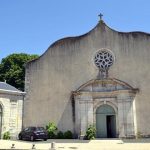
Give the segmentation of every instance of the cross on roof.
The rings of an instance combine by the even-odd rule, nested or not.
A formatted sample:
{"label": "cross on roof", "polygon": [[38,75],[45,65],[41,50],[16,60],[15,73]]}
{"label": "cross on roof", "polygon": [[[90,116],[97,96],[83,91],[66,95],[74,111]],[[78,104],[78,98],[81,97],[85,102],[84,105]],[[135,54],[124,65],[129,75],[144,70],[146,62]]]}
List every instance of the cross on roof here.
{"label": "cross on roof", "polygon": [[100,17],[100,20],[102,20],[103,14],[100,13],[98,16]]}

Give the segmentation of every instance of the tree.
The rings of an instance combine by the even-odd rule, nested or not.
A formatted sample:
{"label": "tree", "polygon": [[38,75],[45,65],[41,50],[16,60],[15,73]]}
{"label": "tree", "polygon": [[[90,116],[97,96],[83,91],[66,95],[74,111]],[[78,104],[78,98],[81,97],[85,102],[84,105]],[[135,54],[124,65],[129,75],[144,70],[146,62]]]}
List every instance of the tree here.
{"label": "tree", "polygon": [[31,55],[23,53],[19,53],[21,54],[12,54],[8,56],[7,57],[2,59],[0,66],[0,81],[5,81],[6,79],[7,83],[8,83],[13,86],[20,90],[24,91],[25,75],[25,64],[29,61],[34,59],[38,57],[38,55]]}

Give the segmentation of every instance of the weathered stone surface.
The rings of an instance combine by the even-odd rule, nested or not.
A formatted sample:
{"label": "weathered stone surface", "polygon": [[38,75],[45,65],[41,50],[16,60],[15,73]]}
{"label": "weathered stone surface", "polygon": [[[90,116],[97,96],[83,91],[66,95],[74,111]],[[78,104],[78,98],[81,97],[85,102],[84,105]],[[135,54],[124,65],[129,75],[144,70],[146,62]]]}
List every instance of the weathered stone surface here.
{"label": "weathered stone surface", "polygon": [[[150,122],[149,111],[150,113],[150,104],[149,100],[150,94],[149,90],[150,86],[149,82],[150,78],[149,64],[150,60],[150,35],[142,32],[132,32],[126,33],[118,32],[109,28],[102,20],[92,31],[82,36],[62,39],[52,44],[44,54],[37,59],[30,62],[26,65],[26,90],[27,94],[25,102],[24,113],[24,126],[35,125],[45,126],[50,121],[56,123],[59,129],[63,131],[70,130],[74,131],[73,109],[71,100],[72,91],[76,91],[80,86],[92,79],[97,79],[99,71],[95,65],[93,59],[96,52],[103,48],[111,51],[115,55],[115,60],[108,73],[108,77],[120,79],[135,88],[139,88],[140,92],[136,94],[134,101],[134,112],[136,115],[136,119],[130,118],[132,117],[130,112],[127,120],[131,123],[127,124],[127,132],[133,132],[133,130],[128,129],[133,125],[132,119],[133,119],[136,132],[140,132],[143,134],[150,134],[149,126]],[[130,96],[132,98],[132,92],[128,91],[129,95],[127,100],[127,96],[120,95],[120,99],[118,90],[118,108],[126,113],[131,111],[130,109],[124,110],[122,103],[122,99],[129,101],[125,105],[131,108]],[[100,92],[94,96],[99,100],[99,93],[105,94],[102,90],[106,91],[108,88],[103,88],[99,85],[94,87],[94,91]],[[124,134],[124,132],[120,122],[118,125],[118,131],[122,131],[120,134]],[[106,84],[110,89],[114,86],[110,82],[110,85]],[[91,87],[86,87],[84,90],[89,92]],[[118,113],[118,119],[122,114],[123,112]],[[108,92],[110,96],[113,92]],[[91,100],[87,95],[87,99]],[[79,116],[79,112],[75,115]],[[88,112],[89,116],[92,113]],[[90,109],[90,104],[88,103]]]}

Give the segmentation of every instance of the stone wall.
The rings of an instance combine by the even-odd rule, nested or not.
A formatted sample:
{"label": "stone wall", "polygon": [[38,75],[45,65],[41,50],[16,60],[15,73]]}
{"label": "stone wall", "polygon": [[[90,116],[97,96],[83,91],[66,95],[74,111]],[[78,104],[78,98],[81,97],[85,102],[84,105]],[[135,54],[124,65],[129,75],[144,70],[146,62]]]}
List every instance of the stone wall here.
{"label": "stone wall", "polygon": [[136,88],[139,88],[140,92],[136,96],[134,113],[136,111],[137,132],[141,132],[143,134],[150,134],[149,123],[150,125],[150,119],[149,115],[150,111],[150,99],[149,101],[150,93],[149,91],[150,87],[150,83],[149,85],[150,77],[149,63],[150,61],[150,35],[146,33],[140,32],[132,32],[126,33],[118,32],[109,28],[105,23],[101,21],[95,28],[88,33],[82,36],[77,37],[67,38],[60,40],[51,45],[48,49],[42,56],[37,59],[30,62],[26,65],[26,88],[27,96],[25,101],[24,114],[24,126],[35,125],[45,126],[49,121],[55,122],[60,130],[64,131],[68,129],[74,131],[73,111],[71,100],[71,93],[84,83],[92,79],[96,79],[98,75],[99,70],[95,65],[93,59],[94,56],[97,51],[103,48],[111,50],[115,57],[115,61],[113,65],[109,71],[109,77],[119,79],[127,83]]}
{"label": "stone wall", "polygon": [[2,138],[4,133],[8,131],[10,132],[11,138],[16,138],[18,137],[18,133],[21,131],[22,127],[22,117],[23,101],[23,96],[5,93],[4,95],[4,93],[0,93],[0,104],[2,107],[2,127],[1,138]]}

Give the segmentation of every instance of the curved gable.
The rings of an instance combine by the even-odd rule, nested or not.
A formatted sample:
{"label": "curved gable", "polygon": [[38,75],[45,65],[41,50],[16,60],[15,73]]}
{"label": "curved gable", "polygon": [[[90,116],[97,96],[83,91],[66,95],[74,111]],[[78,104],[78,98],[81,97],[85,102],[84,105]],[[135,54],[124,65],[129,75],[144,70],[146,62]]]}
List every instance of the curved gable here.
{"label": "curved gable", "polygon": [[27,64],[34,62],[38,60],[43,56],[49,51],[51,51],[56,48],[57,50],[57,47],[63,47],[65,45],[71,44],[77,42],[75,41],[79,41],[83,38],[91,34],[91,33],[96,31],[96,30],[101,32],[103,35],[103,32],[107,32],[107,30],[109,30],[118,34],[118,35],[125,36],[132,36],[134,38],[140,37],[141,35],[141,37],[145,36],[150,37],[150,34],[145,32],[136,31],[128,32],[124,32],[118,31],[114,29],[113,29],[106,24],[102,19],[101,21],[99,21],[95,27],[86,33],[82,35],[77,36],[67,37],[60,39],[51,44],[43,54],[39,57],[30,61],[25,65],[29,65]]}

